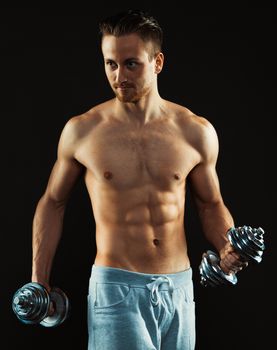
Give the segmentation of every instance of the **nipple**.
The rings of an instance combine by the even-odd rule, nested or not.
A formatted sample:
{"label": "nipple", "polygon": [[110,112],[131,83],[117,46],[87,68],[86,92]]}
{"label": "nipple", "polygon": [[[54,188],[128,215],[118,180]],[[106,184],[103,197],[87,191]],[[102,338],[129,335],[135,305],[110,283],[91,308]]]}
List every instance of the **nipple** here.
{"label": "nipple", "polygon": [[112,179],[113,175],[111,172],[107,171],[104,172],[104,177],[108,180]]}

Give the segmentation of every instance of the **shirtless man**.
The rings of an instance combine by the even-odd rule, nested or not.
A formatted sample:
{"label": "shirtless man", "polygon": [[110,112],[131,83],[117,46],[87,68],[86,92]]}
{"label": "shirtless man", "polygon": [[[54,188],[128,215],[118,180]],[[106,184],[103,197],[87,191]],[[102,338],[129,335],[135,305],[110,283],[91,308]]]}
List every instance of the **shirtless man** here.
{"label": "shirtless man", "polygon": [[92,269],[89,286],[88,313],[89,349],[130,350],[150,350],[155,349],[174,350],[192,350],[195,346],[195,323],[192,276],[184,229],[185,199],[186,184],[188,180],[194,195],[205,236],[212,243],[219,253],[223,270],[228,273],[239,271],[244,265],[232,249],[226,237],[227,230],[235,224],[222,198],[216,170],[218,151],[218,141],[215,129],[205,118],[196,115],[186,108],[161,98],[158,91],[157,78],[163,67],[164,57],[162,51],[162,30],[155,19],[142,11],[128,11],[102,21],[100,25],[101,43],[106,75],[116,97],[94,107],[84,114],[70,118],[63,129],[58,146],[58,155],[45,192],[38,203],[33,222],[33,258],[32,281],[41,283],[50,289],[49,282],[53,259],[62,233],[64,211],[71,191],[78,178],[83,175],[91,201],[96,225],[96,239],[97,253]]}

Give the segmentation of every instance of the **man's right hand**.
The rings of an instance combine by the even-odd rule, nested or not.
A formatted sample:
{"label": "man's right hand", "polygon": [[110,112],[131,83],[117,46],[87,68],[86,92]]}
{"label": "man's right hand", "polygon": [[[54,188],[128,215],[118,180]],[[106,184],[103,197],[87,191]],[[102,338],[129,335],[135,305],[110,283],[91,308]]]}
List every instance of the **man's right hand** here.
{"label": "man's right hand", "polygon": [[219,251],[220,261],[220,266],[223,271],[227,274],[237,273],[239,271],[248,266],[248,262],[237,253],[232,246],[230,242],[227,242],[223,249]]}

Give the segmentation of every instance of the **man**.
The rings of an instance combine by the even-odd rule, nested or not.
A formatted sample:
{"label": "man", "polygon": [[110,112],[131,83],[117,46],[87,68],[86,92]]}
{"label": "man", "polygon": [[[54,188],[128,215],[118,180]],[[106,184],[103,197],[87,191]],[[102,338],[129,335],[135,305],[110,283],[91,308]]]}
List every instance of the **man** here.
{"label": "man", "polygon": [[73,117],[67,122],[61,135],[58,147],[58,155],[45,192],[38,203],[33,224],[33,262],[32,281],[42,283],[50,290],[49,279],[54,255],[62,233],[64,211],[71,190],[79,177],[83,175],[91,201],[96,225],[96,237],[97,253],[92,269],[89,287],[88,310],[89,349],[132,350],[157,349],[180,350],[195,349],[195,323],[192,276],[184,229],[185,191],[188,180],[194,195],[205,236],[219,252],[222,269],[227,273],[235,273],[246,265],[232,249],[226,237],[227,230],[235,224],[222,198],[216,170],[218,151],[218,141],[215,129],[205,118],[196,115],[186,108],[164,99],[159,95],[157,79],[163,67],[164,57],[162,51],[162,30],[156,20],[145,12],[131,10],[108,18],[100,23],[101,43],[106,75],[116,97],[94,107],[82,115]]}

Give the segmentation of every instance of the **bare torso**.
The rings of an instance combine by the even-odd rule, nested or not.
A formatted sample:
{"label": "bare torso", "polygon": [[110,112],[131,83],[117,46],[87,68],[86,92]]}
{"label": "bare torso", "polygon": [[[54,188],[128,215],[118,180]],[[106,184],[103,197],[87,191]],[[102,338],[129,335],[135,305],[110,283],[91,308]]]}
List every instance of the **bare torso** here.
{"label": "bare torso", "polygon": [[109,266],[147,273],[172,273],[184,270],[190,266],[184,229],[185,193],[186,177],[199,160],[199,156],[190,139],[191,135],[189,126],[192,113],[185,108],[166,101],[164,114],[144,125],[125,122],[121,117],[111,113],[113,100],[101,105],[101,113],[87,113],[83,118],[83,134],[78,145],[75,157],[86,169],[85,180],[91,201],[96,225],[96,237],[97,253],[95,261],[96,265]]}

